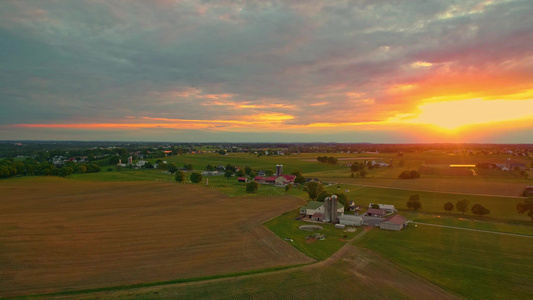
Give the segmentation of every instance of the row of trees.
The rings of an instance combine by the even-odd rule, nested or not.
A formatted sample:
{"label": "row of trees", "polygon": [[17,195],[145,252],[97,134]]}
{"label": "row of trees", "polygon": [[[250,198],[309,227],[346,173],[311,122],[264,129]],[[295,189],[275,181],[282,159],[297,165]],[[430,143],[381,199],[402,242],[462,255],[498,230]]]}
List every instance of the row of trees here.
{"label": "row of trees", "polygon": [[[486,208],[482,205],[478,203],[475,203],[471,208],[471,212],[476,215],[482,216],[485,215],[490,214],[490,210]],[[469,200],[467,199],[460,199],[455,205],[455,209],[458,211],[462,212],[464,214],[468,210],[469,206]],[[454,204],[450,202],[448,202],[444,204],[444,209],[450,213],[454,208]]]}
{"label": "row of trees", "polygon": [[334,157],[330,157],[326,156],[320,157],[321,156],[317,157],[317,161],[324,163],[336,165],[338,163],[338,159]]}
{"label": "row of trees", "polygon": [[40,163],[33,159],[27,158],[22,161],[14,160],[13,158],[9,158],[0,161],[0,178],[7,178],[15,176],[60,176],[64,177],[74,173],[78,174],[99,172],[101,168],[97,163],[80,163],[68,162],[59,168],[52,164],[47,162],[42,162]]}
{"label": "row of trees", "polygon": [[[422,208],[422,204],[420,200],[420,196],[417,194],[415,194],[410,196],[407,202],[407,207],[416,211]],[[471,207],[471,211],[473,214],[481,216],[485,215],[490,214],[490,210],[486,208],[482,205],[477,203]],[[463,213],[464,214],[468,210],[469,206],[469,201],[466,199],[462,199],[455,204],[455,209]],[[444,204],[444,210],[451,212],[454,208],[454,203],[448,202]],[[533,200],[532,203],[533,205]]]}

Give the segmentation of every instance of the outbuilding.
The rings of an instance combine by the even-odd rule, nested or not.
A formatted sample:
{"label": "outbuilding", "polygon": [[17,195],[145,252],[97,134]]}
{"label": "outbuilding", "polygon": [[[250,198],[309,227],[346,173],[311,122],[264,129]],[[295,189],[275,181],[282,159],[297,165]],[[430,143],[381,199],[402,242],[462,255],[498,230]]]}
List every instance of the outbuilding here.
{"label": "outbuilding", "polygon": [[354,226],[361,226],[363,222],[363,219],[359,216],[353,215],[349,215],[345,214],[338,217],[339,219],[339,223],[343,225]]}
{"label": "outbuilding", "polygon": [[378,217],[383,218],[386,214],[385,210],[381,209],[369,208],[366,213],[367,216]]}
{"label": "outbuilding", "polygon": [[383,222],[379,223],[380,229],[391,230],[399,231],[403,228],[407,227],[407,219],[404,217],[400,215],[395,215],[387,217]]}

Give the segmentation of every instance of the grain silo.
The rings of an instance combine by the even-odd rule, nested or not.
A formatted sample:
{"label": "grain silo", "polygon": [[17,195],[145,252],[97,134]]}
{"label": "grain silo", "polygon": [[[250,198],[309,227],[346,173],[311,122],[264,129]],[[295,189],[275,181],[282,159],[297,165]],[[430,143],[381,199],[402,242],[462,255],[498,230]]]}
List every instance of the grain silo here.
{"label": "grain silo", "polygon": [[324,200],[324,211],[323,218],[324,222],[330,222],[331,220],[331,210],[332,208],[331,203],[331,199],[330,197],[326,197]]}
{"label": "grain silo", "polygon": [[338,219],[337,218],[337,196],[332,194],[330,202],[331,204],[331,215],[330,219],[332,223],[336,223]]}
{"label": "grain silo", "polygon": [[281,176],[283,173],[283,165],[276,165],[276,176]]}

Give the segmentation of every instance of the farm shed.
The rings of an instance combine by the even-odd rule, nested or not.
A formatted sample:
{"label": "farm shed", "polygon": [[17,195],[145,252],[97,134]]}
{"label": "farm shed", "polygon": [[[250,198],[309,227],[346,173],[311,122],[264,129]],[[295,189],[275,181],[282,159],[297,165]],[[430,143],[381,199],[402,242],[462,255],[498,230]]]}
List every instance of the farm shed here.
{"label": "farm shed", "polygon": [[407,226],[407,219],[404,217],[400,215],[395,215],[387,218],[382,222],[380,224],[380,229],[391,230],[393,230],[398,231]]}
{"label": "farm shed", "polygon": [[[397,210],[394,205],[382,204],[376,204],[380,207],[378,208],[383,210],[387,213],[392,213],[397,212]],[[375,204],[371,203],[369,204],[369,208],[373,208],[371,207]]]}
{"label": "farm shed", "polygon": [[313,214],[312,219],[312,220],[317,221],[323,221],[323,215],[324,214],[320,213],[317,212]]}
{"label": "farm shed", "polygon": [[369,208],[366,213],[367,216],[378,217],[384,217],[386,214],[385,210],[381,209]]}
{"label": "farm shed", "polygon": [[338,217],[339,219],[339,223],[343,225],[356,226],[361,226],[363,222],[363,220],[360,216],[352,215],[342,215]]}
{"label": "farm shed", "polygon": [[248,179],[244,177],[239,177],[238,180],[238,182],[246,182],[244,183],[248,182]]}

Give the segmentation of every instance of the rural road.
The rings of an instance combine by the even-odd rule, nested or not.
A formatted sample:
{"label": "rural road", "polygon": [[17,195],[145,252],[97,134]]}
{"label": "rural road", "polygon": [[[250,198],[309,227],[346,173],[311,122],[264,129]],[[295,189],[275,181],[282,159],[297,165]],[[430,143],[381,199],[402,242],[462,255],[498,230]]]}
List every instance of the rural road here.
{"label": "rural road", "polygon": [[455,192],[432,190],[414,189],[397,187],[393,187],[374,185],[365,185],[349,183],[340,183],[340,184],[356,186],[364,188],[365,187],[371,187],[389,189],[404,190],[411,191],[430,192],[448,194],[465,195],[480,196],[495,197],[512,198],[523,199],[526,197],[516,196],[497,195],[491,194],[483,194],[471,193]]}
{"label": "rural road", "polygon": [[418,222],[409,221],[409,223],[413,223],[413,224],[430,226],[446,228],[457,229],[461,230],[472,231],[488,233],[503,235],[512,236],[522,237],[529,238],[533,238],[533,236],[532,235],[528,235],[509,233],[492,231],[475,229],[466,228],[451,226],[432,224],[428,223]]}

